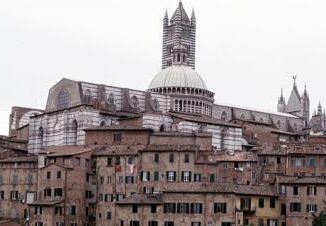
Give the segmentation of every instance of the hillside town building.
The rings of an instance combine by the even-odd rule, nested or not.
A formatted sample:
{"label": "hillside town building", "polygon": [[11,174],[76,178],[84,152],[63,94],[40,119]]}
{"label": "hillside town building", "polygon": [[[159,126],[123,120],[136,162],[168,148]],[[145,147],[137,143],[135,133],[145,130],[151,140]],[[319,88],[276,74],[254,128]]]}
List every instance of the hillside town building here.
{"label": "hillside town building", "polygon": [[295,77],[291,94],[287,102],[282,92],[277,105],[277,111],[273,112],[216,103],[214,94],[195,70],[196,30],[196,18],[193,10],[190,19],[180,0],[172,18],[166,12],[163,19],[162,71],[155,76],[145,91],[68,79],[64,78],[50,88],[45,109],[14,107],[10,116],[9,137],[0,137],[0,220],[11,220],[24,225],[41,226],[89,226],[93,225],[134,226],[273,226],[310,225],[314,216],[323,210],[326,191],[326,128],[325,113],[320,105],[310,119],[310,98],[306,87],[300,96]]}

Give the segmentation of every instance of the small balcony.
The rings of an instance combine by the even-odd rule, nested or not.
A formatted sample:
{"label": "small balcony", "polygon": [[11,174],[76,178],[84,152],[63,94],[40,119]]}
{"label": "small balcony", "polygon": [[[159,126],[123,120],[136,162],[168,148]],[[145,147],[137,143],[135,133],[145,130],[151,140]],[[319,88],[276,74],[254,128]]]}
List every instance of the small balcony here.
{"label": "small balcony", "polygon": [[249,215],[254,214],[255,214],[256,210],[256,207],[252,206],[247,207],[246,205],[245,207],[241,207],[240,210],[242,212],[245,214]]}

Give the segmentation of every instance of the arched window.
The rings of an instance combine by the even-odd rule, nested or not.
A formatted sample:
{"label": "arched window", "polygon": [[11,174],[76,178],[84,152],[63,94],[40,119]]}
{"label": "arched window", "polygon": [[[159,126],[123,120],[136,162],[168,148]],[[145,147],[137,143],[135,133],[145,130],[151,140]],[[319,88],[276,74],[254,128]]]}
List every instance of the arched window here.
{"label": "arched window", "polygon": [[131,106],[135,108],[137,108],[139,104],[138,98],[134,95],[133,97],[132,95],[131,102]]}
{"label": "arched window", "polygon": [[152,102],[153,104],[154,110],[157,110],[157,112],[160,108],[159,102],[155,97]]}
{"label": "arched window", "polygon": [[221,115],[221,119],[222,121],[226,121],[227,119],[227,114],[224,110]]}
{"label": "arched window", "polygon": [[281,127],[281,121],[279,120],[278,119],[277,124],[278,129],[282,128]]}
{"label": "arched window", "polygon": [[177,60],[179,63],[181,59],[179,58],[181,58],[179,53],[177,56]]}
{"label": "arched window", "polygon": [[105,127],[105,121],[103,121],[100,123],[100,127]]}
{"label": "arched window", "polygon": [[68,100],[69,94],[67,90],[61,90],[58,95],[57,98],[57,108],[61,109],[64,108],[68,107]]}
{"label": "arched window", "polygon": [[43,127],[40,127],[38,131],[39,140],[40,146],[41,149],[43,147],[44,133]]}
{"label": "arched window", "polygon": [[72,144],[75,145],[77,144],[77,139],[78,129],[78,125],[76,120],[75,119],[72,123],[71,130],[72,134],[71,132],[72,136],[71,137],[72,139]]}
{"label": "arched window", "polygon": [[112,93],[110,93],[107,99],[108,104],[112,105],[113,103],[114,105],[115,99],[114,94]]}
{"label": "arched window", "polygon": [[166,130],[165,125],[163,123],[160,127],[160,132],[165,132]]}
{"label": "arched window", "polygon": [[185,55],[183,55],[183,62],[185,62],[185,59],[186,61]]}

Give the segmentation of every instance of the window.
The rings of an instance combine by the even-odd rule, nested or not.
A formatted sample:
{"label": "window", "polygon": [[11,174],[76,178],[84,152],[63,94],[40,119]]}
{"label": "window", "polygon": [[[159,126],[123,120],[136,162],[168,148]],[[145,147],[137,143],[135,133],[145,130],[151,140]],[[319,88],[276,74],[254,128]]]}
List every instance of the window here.
{"label": "window", "polygon": [[307,189],[307,195],[316,195],[317,193],[317,187],[313,186],[308,186]]}
{"label": "window", "polygon": [[264,219],[259,218],[258,221],[258,226],[264,226]]}
{"label": "window", "polygon": [[33,182],[33,175],[27,175],[26,180],[26,184],[31,185]]}
{"label": "window", "polygon": [[158,226],[158,222],[156,221],[149,221],[148,224],[148,226]]}
{"label": "window", "polygon": [[277,164],[280,164],[281,162],[281,157],[277,157]]}
{"label": "window", "polygon": [[104,176],[100,176],[100,184],[104,184]]}
{"label": "window", "polygon": [[177,213],[189,213],[189,204],[187,203],[178,203],[177,206]]}
{"label": "window", "polygon": [[221,119],[222,121],[226,121],[227,117],[227,114],[224,110],[221,115]]}
{"label": "window", "polygon": [[108,184],[112,183],[112,181],[111,176],[107,176],[107,182]]}
{"label": "window", "polygon": [[85,197],[86,199],[90,199],[93,198],[92,192],[90,191],[85,191]]}
{"label": "window", "polygon": [[124,182],[124,177],[122,176],[118,176],[117,180],[118,178],[118,182],[116,183],[121,184]]}
{"label": "window", "polygon": [[309,161],[309,166],[311,167],[315,167],[316,163],[315,164],[315,159],[314,158],[310,158]]}
{"label": "window", "polygon": [[176,181],[176,171],[167,171],[167,180],[168,182],[172,182]]}
{"label": "window", "polygon": [[61,90],[58,95],[57,98],[57,108],[61,109],[64,108],[68,107],[68,99],[69,95],[67,91],[65,90]]}
{"label": "window", "polygon": [[112,166],[112,157],[108,157],[107,160],[107,166],[110,167]]}
{"label": "window", "polygon": [[34,214],[37,215],[42,215],[42,207],[38,206],[36,206],[34,210]]}
{"label": "window", "polygon": [[164,203],[164,207],[163,205],[164,209],[164,213],[175,213],[176,211],[176,204],[174,203]]}
{"label": "window", "polygon": [[1,190],[0,193],[0,200],[4,200],[4,194],[5,194],[3,190]]}
{"label": "window", "polygon": [[294,157],[290,159],[290,162],[292,166],[297,167],[303,167],[305,164],[305,158],[303,157]]}
{"label": "window", "polygon": [[324,167],[326,167],[326,157],[324,160]]}
{"label": "window", "polygon": [[159,155],[160,154],[156,153],[154,155],[154,162],[157,163],[159,162]]}
{"label": "window", "polygon": [[120,133],[114,133],[113,142],[117,144],[120,144],[122,140],[122,134]]}
{"label": "window", "polygon": [[138,205],[134,205],[136,204],[132,205],[132,213],[138,213]]}
{"label": "window", "polygon": [[191,162],[190,161],[190,159],[189,154],[185,154],[184,162],[187,163]]}
{"label": "window", "polygon": [[128,184],[133,184],[134,182],[134,177],[132,176],[126,176],[125,179],[125,183]]}
{"label": "window", "polygon": [[151,205],[151,213],[156,213],[157,211],[157,206],[155,205]]}
{"label": "window", "polygon": [[35,222],[35,224],[33,225],[38,226],[43,226],[43,222]]}
{"label": "window", "polygon": [[171,153],[169,155],[169,162],[172,163],[174,162],[174,155],[175,154]]}
{"label": "window", "polygon": [[134,157],[129,156],[127,161],[129,165],[135,164],[134,163]]}
{"label": "window", "polygon": [[174,222],[172,221],[165,221],[164,224],[164,226],[174,226]]}
{"label": "window", "polygon": [[191,222],[191,226],[201,226],[201,222]]}
{"label": "window", "polygon": [[49,170],[46,175],[46,179],[51,179],[51,172]]}
{"label": "window", "polygon": [[76,215],[76,207],[77,206],[74,205],[70,206],[70,215]]}
{"label": "window", "polygon": [[286,194],[287,187],[285,186],[287,185],[281,185],[280,188],[280,193],[282,194]]}
{"label": "window", "polygon": [[214,213],[226,213],[227,211],[227,204],[225,203],[214,203]]}
{"label": "window", "polygon": [[159,172],[155,171],[154,174],[154,181],[159,181]]}
{"label": "window", "polygon": [[191,180],[191,172],[189,171],[182,171],[181,178],[182,181],[185,182],[190,182]]}
{"label": "window", "polygon": [[143,193],[148,194],[153,194],[154,192],[154,187],[144,187],[143,189]]}
{"label": "window", "polygon": [[140,177],[141,181],[149,181],[150,179],[150,172],[144,171],[142,171]]}
{"label": "window", "polygon": [[55,188],[54,191],[54,196],[57,197],[55,196],[62,197],[63,193],[63,189],[61,188]]}
{"label": "window", "polygon": [[259,206],[258,204],[259,208],[264,208],[264,198],[259,198]]}
{"label": "window", "polygon": [[61,171],[57,171],[57,179],[61,179]]}
{"label": "window", "polygon": [[242,211],[246,211],[251,210],[251,199],[249,198],[241,198],[240,201],[240,208]]}
{"label": "window", "polygon": [[19,192],[17,191],[10,191],[10,194],[11,200],[18,200],[19,198]]}
{"label": "window", "polygon": [[301,203],[290,203],[290,212],[300,212],[301,210]]}
{"label": "window", "polygon": [[286,204],[282,203],[284,204],[281,204],[281,215],[286,215],[286,207],[287,209]]}
{"label": "window", "polygon": [[107,220],[111,220],[112,218],[112,213],[111,212],[107,212],[107,218],[106,216]]}
{"label": "window", "polygon": [[55,214],[58,215],[62,215],[63,213],[63,207],[56,206],[55,209]]}
{"label": "window", "polygon": [[194,176],[194,182],[201,182],[202,181],[201,174],[195,173]]}
{"label": "window", "polygon": [[202,203],[191,203],[190,208],[190,212],[194,214],[202,214]]}
{"label": "window", "polygon": [[14,175],[13,174],[11,183],[13,184],[17,184],[18,182],[18,175]]}
{"label": "window", "polygon": [[120,165],[121,163],[120,157],[118,156],[116,157],[115,158],[115,165]]}
{"label": "window", "polygon": [[215,174],[211,174],[209,175],[210,181],[211,182],[215,182]]}
{"label": "window", "polygon": [[298,195],[298,186],[294,186],[293,189],[293,195]]}
{"label": "window", "polygon": [[78,128],[78,124],[76,120],[74,120],[72,121],[71,130],[72,133],[71,138],[72,138],[71,143],[74,145],[78,144],[77,143]]}
{"label": "window", "polygon": [[313,213],[317,212],[317,205],[315,204],[307,204],[306,209],[306,211],[312,213],[313,211]]}
{"label": "window", "polygon": [[130,226],[140,226],[140,225],[139,221],[130,221]]}
{"label": "window", "polygon": [[45,188],[44,191],[44,197],[51,197],[52,190],[50,189],[52,188]]}
{"label": "window", "polygon": [[276,199],[274,198],[270,198],[270,208],[275,208],[276,204]]}

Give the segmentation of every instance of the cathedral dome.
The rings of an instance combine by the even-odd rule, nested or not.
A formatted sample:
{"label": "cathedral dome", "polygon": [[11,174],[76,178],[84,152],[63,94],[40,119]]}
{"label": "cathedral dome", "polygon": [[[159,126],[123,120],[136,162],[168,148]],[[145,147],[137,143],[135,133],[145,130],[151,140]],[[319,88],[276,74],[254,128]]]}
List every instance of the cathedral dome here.
{"label": "cathedral dome", "polygon": [[166,87],[177,87],[192,88],[196,88],[204,90],[208,90],[207,89],[206,85],[200,75],[194,70],[189,66],[181,65],[173,65],[171,66],[166,68],[156,75],[149,85],[149,89],[161,88]]}

